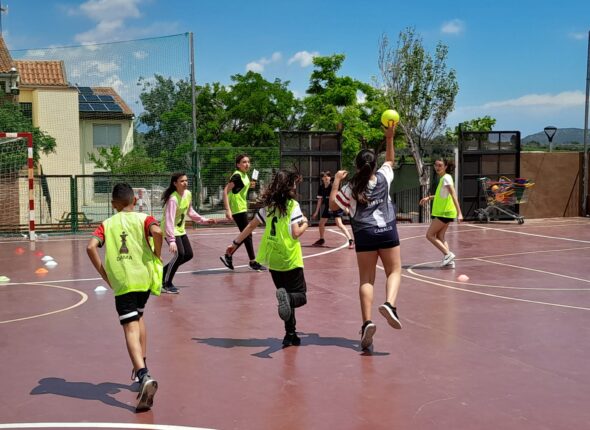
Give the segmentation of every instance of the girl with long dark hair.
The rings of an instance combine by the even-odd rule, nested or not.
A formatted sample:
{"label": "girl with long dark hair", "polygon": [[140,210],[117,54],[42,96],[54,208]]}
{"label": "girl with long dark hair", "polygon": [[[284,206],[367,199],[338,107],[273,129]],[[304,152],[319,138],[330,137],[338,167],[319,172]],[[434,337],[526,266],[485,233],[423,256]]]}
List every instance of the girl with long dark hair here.
{"label": "girl with long dark hair", "polygon": [[185,173],[181,172],[172,174],[169,186],[164,192],[161,199],[164,209],[164,213],[161,225],[161,229],[165,232],[165,239],[169,246],[169,250],[172,255],[171,261],[164,267],[162,291],[171,294],[179,294],[178,288],[173,285],[172,280],[179,266],[189,261],[193,258],[193,251],[185,229],[186,218],[189,217],[191,220],[200,224],[215,224],[217,220],[204,217],[198,214],[192,207],[192,197],[191,193],[188,189],[188,178]]}
{"label": "girl with long dark hair", "polygon": [[379,311],[385,318],[390,326],[396,329],[401,328],[395,304],[401,281],[401,266],[400,243],[396,225],[395,210],[390,197],[390,185],[393,179],[394,151],[393,143],[396,123],[385,129],[386,145],[386,156],[382,166],[376,171],[376,155],[372,150],[362,149],[355,158],[356,172],[351,181],[340,189],[341,182],[349,173],[345,170],[341,170],[336,173],[330,197],[330,210],[349,209],[359,270],[360,285],[359,290],[362,317],[361,338],[361,349],[367,349],[372,345],[373,337],[376,331],[376,326],[371,319],[373,296],[373,288],[375,280],[377,262],[380,258],[386,274],[386,302],[379,306]]}
{"label": "girl with long dark hair", "polygon": [[302,213],[299,204],[296,199],[296,187],[301,182],[301,177],[298,172],[290,170],[281,170],[275,174],[271,183],[263,192],[258,201],[263,205],[249,224],[233,241],[226,251],[226,255],[231,255],[259,224],[264,223],[265,227],[256,259],[260,263],[267,265],[275,285],[279,317],[284,321],[285,333],[282,346],[300,345],[301,341],[296,332],[295,308],[303,306],[307,303],[306,290],[306,284],[303,271],[303,258],[299,238],[308,227],[308,221]]}
{"label": "girl with long dark hair", "polygon": [[[255,181],[248,178],[248,172],[250,168],[250,159],[248,155],[244,154],[239,154],[235,160],[236,169],[232,174],[231,178],[224,188],[223,196],[226,218],[235,222],[241,232],[245,229],[248,224],[248,192],[250,188],[255,186]],[[249,266],[252,270],[259,271],[267,270],[266,268],[256,261],[256,256],[254,249],[251,235],[245,238],[243,242],[246,248],[249,259]],[[223,264],[233,271],[234,268],[232,255],[226,254],[220,257]]]}

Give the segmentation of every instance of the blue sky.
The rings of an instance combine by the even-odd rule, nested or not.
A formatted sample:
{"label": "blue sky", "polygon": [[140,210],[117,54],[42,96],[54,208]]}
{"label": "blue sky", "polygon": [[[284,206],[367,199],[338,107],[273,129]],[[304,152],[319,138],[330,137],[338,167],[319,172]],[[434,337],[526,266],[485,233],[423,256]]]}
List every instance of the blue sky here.
{"label": "blue sky", "polygon": [[227,84],[233,74],[256,70],[269,80],[278,79],[291,81],[290,88],[299,96],[304,96],[311,70],[311,58],[315,55],[346,54],[346,59],[341,73],[368,82],[379,73],[377,63],[379,38],[385,33],[394,44],[400,31],[412,25],[422,37],[425,47],[432,51],[439,40],[449,47],[448,66],[456,70],[460,88],[455,110],[448,119],[448,126],[454,127],[458,122],[489,114],[498,120],[496,130],[519,130],[525,135],[540,131],[547,125],[560,127],[584,127],[584,107],[590,14],[590,1],[498,0],[388,2],[371,0],[266,0],[90,0],[86,1],[22,0],[1,0],[10,9],[2,18],[3,33],[10,50],[64,46],[127,40],[193,32],[195,36],[196,75],[198,84],[217,81]]}

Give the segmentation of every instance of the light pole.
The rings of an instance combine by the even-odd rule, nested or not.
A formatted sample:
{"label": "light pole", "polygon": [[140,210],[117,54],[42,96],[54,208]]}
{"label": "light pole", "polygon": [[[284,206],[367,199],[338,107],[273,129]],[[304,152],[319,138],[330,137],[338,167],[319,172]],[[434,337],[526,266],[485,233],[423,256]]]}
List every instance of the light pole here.
{"label": "light pole", "polygon": [[544,128],[544,131],[548,139],[549,143],[549,152],[552,152],[552,146],[553,148],[552,142],[557,130],[557,128],[553,126],[548,126]]}

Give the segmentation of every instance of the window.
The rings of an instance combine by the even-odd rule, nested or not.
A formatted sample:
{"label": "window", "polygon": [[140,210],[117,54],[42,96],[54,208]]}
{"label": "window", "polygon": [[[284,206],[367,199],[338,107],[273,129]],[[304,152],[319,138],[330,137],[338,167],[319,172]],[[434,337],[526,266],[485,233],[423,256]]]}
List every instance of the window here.
{"label": "window", "polygon": [[32,103],[19,103],[21,113],[32,122]]}
{"label": "window", "polygon": [[105,147],[121,146],[121,124],[93,124],[93,146],[95,149]]}

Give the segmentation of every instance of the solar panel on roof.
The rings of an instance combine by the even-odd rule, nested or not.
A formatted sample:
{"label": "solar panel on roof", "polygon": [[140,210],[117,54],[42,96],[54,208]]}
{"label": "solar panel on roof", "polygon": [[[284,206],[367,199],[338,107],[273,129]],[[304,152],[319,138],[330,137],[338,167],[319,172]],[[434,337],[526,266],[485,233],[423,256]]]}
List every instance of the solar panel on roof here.
{"label": "solar panel on roof", "polygon": [[85,95],[86,101],[90,103],[93,103],[100,102],[100,100],[98,96],[94,95]]}
{"label": "solar panel on roof", "polygon": [[93,91],[91,87],[78,87],[79,92],[83,94],[93,94]]}
{"label": "solar panel on roof", "polygon": [[95,112],[107,112],[108,110],[105,104],[99,103],[93,103],[91,106]]}
{"label": "solar panel on roof", "polygon": [[93,110],[90,104],[86,103],[80,103],[79,106],[79,111],[82,112],[93,112]]}
{"label": "solar panel on roof", "polygon": [[108,95],[100,95],[98,96],[101,102],[114,102],[114,98],[112,96]]}
{"label": "solar panel on roof", "polygon": [[83,103],[86,102],[85,96],[81,94],[79,94],[78,97],[78,101]]}
{"label": "solar panel on roof", "polygon": [[110,112],[122,112],[123,110],[118,104],[114,103],[105,103],[105,105],[109,111]]}

